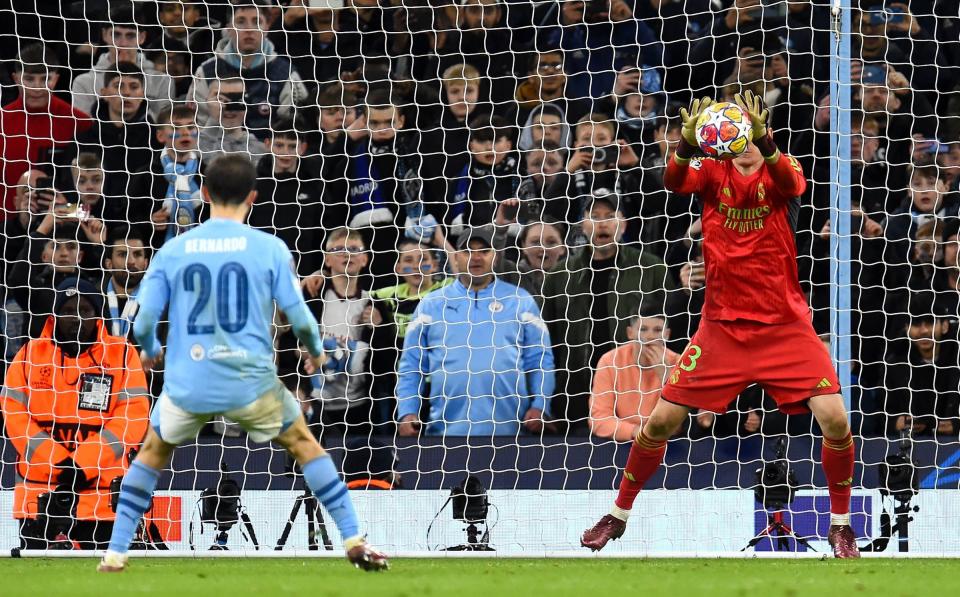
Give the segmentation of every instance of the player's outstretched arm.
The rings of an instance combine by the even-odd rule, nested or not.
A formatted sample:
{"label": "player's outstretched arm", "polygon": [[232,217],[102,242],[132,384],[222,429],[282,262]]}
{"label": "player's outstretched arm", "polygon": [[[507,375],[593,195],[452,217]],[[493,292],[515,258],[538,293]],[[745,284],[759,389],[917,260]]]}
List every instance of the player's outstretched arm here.
{"label": "player's outstretched arm", "polygon": [[667,161],[664,177],[664,185],[667,190],[682,194],[690,194],[698,191],[700,184],[699,170],[689,168],[689,164],[697,149],[696,132],[697,121],[704,110],[714,103],[712,99],[708,97],[693,100],[689,111],[685,108],[680,109],[680,117],[682,122],[681,139],[677,148],[671,157]]}
{"label": "player's outstretched arm", "polygon": [[134,336],[142,349],[143,367],[149,371],[162,358],[163,348],[158,339],[156,330],[161,316],[167,306],[170,295],[170,290],[165,274],[164,266],[165,254],[161,251],[156,255],[145,276],[139,293],[139,300],[140,304],[133,327]]}
{"label": "player's outstretched arm", "polygon": [[744,94],[738,94],[734,97],[736,102],[751,118],[752,130],[751,139],[763,156],[769,172],[781,193],[787,197],[795,197],[800,195],[806,190],[806,180],[799,164],[795,158],[783,155],[777,146],[768,127],[769,111],[765,106],[762,98],[748,89]]}

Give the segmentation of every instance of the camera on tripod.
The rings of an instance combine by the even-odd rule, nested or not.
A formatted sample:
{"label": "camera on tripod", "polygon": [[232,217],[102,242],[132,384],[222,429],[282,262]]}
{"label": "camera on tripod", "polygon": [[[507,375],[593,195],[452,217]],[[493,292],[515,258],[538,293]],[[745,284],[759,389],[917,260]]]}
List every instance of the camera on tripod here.
{"label": "camera on tripod", "polygon": [[898,452],[887,455],[882,463],[878,464],[879,491],[883,497],[892,497],[895,503],[892,514],[887,508],[887,503],[883,504],[880,519],[880,536],[861,550],[867,552],[878,552],[885,551],[893,536],[897,535],[898,552],[909,552],[909,523],[915,520],[911,514],[919,512],[919,506],[911,505],[911,500],[919,491],[919,478],[917,474],[918,463],[913,460],[912,453],[913,446],[908,430],[902,430],[898,443]]}
{"label": "camera on tripod", "polygon": [[73,545],[68,537],[68,533],[76,514],[77,496],[72,490],[56,490],[40,494],[37,499],[37,516],[35,522],[40,535],[48,541],[50,549],[63,550],[73,549]]}
{"label": "camera on tripod", "polygon": [[451,489],[450,500],[452,504],[452,512],[454,520],[466,523],[467,544],[448,548],[448,551],[494,551],[489,545],[489,527],[481,536],[477,525],[486,525],[489,508],[489,502],[485,487],[479,479],[472,475],[468,475],[462,483]]}
{"label": "camera on tripod", "polygon": [[[462,483],[452,488],[450,495],[436,514],[427,529],[427,543],[430,544],[430,535],[434,524],[448,504],[452,504],[452,514],[454,520],[466,523],[467,543],[456,546],[444,548],[443,551],[495,551],[489,545],[490,527],[487,522],[490,505],[485,487],[477,477],[468,474]],[[477,525],[484,525],[485,529],[482,535]]]}
{"label": "camera on tripod", "polygon": [[[259,549],[259,544],[250,519],[242,505],[240,485],[229,474],[225,463],[221,463],[220,478],[215,486],[206,488],[201,492],[198,503],[201,519],[200,532],[202,535],[203,525],[208,524],[213,526],[216,534],[214,543],[209,549],[215,551],[227,551],[228,533],[241,520],[246,531],[241,530],[241,534],[254,545],[254,549]],[[193,538],[193,523],[191,519],[190,528],[190,539],[191,549],[194,549]]]}
{"label": "camera on tripod", "polygon": [[786,458],[787,450],[787,444],[785,436],[777,440],[774,450],[775,460],[765,464],[755,471],[757,485],[754,490],[756,500],[769,510],[782,510],[794,500],[798,484],[794,472],[789,468],[789,464]]}
{"label": "camera on tripod", "polygon": [[754,547],[763,539],[769,538],[775,550],[790,550],[789,539],[794,539],[797,544],[813,550],[808,541],[793,530],[784,520],[784,512],[795,498],[798,484],[795,474],[790,468],[787,458],[787,437],[779,437],[774,446],[774,460],[765,464],[755,471],[756,483],[754,490],[756,501],[760,503],[767,512],[767,526],[751,540],[741,551]]}
{"label": "camera on tripod", "polygon": [[919,477],[917,473],[917,464],[912,457],[912,442],[908,433],[902,431],[899,443],[899,452],[887,455],[884,461],[878,465],[879,492],[884,496],[891,496],[899,502],[909,502],[919,491]]}

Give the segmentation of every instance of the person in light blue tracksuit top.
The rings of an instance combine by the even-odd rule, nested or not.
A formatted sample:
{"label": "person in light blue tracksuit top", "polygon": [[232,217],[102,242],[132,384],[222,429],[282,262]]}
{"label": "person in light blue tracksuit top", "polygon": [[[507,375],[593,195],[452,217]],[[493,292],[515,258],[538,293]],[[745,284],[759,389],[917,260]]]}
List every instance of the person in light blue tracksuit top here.
{"label": "person in light blue tracksuit top", "polygon": [[549,398],[554,388],[554,364],[548,330],[541,318],[539,308],[530,294],[516,286],[497,279],[493,272],[494,253],[491,229],[481,227],[467,230],[459,238],[454,258],[459,276],[457,282],[429,294],[421,300],[408,327],[398,371],[397,395],[398,405],[397,418],[399,435],[414,436],[420,431],[419,411],[425,385],[429,382],[430,416],[424,427],[427,435],[479,436],[516,435],[523,429],[537,434],[542,430],[544,417],[549,414]]}

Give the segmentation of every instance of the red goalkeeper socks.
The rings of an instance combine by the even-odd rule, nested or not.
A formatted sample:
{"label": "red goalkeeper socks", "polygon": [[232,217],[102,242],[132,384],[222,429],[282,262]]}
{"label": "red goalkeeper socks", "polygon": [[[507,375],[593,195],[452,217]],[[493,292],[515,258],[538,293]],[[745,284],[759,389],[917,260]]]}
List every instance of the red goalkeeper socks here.
{"label": "red goalkeeper socks", "polygon": [[666,441],[659,442],[649,439],[642,430],[632,445],[624,471],[615,504],[622,512],[629,513],[638,494],[646,482],[656,471],[662,462],[666,449]]}
{"label": "red goalkeeper socks", "polygon": [[822,465],[827,480],[831,506],[831,513],[835,515],[847,515],[850,511],[850,502],[854,468],[854,444],[852,436],[849,432],[844,438],[835,440],[824,437],[822,449]]}

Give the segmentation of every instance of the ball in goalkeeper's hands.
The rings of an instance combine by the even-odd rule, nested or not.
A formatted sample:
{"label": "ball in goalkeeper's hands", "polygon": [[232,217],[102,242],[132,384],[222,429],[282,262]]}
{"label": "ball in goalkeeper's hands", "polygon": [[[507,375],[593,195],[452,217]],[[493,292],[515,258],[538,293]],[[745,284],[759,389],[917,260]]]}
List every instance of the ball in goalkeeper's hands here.
{"label": "ball in goalkeeper's hands", "polygon": [[719,102],[711,105],[702,112],[697,120],[696,131],[697,146],[704,155],[722,160],[731,159],[745,152],[747,148],[752,135],[752,127],[749,115],[736,104],[728,102]]}

